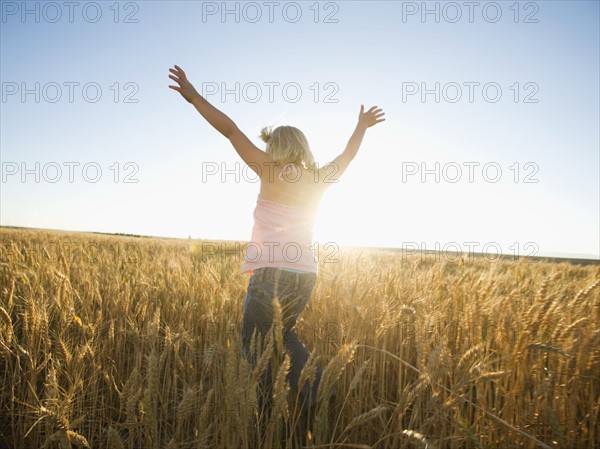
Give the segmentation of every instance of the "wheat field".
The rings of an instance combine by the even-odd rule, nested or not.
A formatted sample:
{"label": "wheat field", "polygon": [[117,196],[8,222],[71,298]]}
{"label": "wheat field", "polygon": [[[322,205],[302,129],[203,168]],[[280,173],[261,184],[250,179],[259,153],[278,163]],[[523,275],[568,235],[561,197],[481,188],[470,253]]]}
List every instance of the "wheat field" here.
{"label": "wheat field", "polygon": [[[596,448],[600,439],[600,269],[598,265],[483,259],[456,260],[430,255],[405,256],[393,251],[341,250],[333,261],[321,262],[319,276],[310,303],[299,319],[296,330],[313,356],[301,375],[311,381],[318,363],[324,370],[319,395],[324,397],[333,385],[338,389],[337,402],[320,401],[308,447],[331,448]],[[288,358],[274,365],[274,415],[263,432],[258,430],[256,390],[260,366],[250,367],[241,354],[240,327],[248,276],[241,273],[242,251],[208,251],[206,246],[194,240],[158,239],[2,228],[0,264],[0,448],[292,448],[299,418],[294,393],[285,380]],[[278,346],[276,322],[270,348]]]}

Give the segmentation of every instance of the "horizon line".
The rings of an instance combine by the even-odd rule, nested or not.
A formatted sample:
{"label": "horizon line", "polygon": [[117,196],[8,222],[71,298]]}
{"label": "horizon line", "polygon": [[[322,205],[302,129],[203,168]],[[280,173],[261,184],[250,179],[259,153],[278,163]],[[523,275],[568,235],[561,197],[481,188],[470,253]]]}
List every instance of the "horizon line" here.
{"label": "horizon line", "polygon": [[[238,239],[223,239],[192,237],[183,237],[163,236],[136,234],[117,232],[93,231],[72,230],[49,228],[42,228],[22,226],[4,225],[0,225],[0,228],[60,232],[73,233],[98,234],[122,237],[147,238],[181,240],[211,241],[216,242],[232,242],[241,243],[248,242],[248,240]],[[596,263],[600,264],[600,255],[555,252],[544,255],[518,255],[507,253],[494,253],[493,256],[498,256],[498,258],[512,258],[516,260],[520,258],[524,258],[555,261],[580,261],[588,263]],[[445,250],[404,248],[391,246],[375,246],[359,245],[339,244],[340,248],[350,249],[381,250],[396,251],[394,252],[411,251],[422,252],[426,254],[437,254],[441,253],[454,254],[463,254],[464,252]],[[485,257],[491,253],[473,252],[465,252],[466,256]]]}

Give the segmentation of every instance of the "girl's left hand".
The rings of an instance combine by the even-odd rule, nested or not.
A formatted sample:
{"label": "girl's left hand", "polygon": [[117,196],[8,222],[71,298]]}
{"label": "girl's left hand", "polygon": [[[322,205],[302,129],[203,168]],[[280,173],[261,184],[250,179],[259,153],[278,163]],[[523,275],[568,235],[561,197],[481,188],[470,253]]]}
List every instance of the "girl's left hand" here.
{"label": "girl's left hand", "polygon": [[170,78],[176,81],[180,85],[178,86],[169,85],[168,87],[173,89],[177,91],[182,95],[184,99],[190,103],[192,103],[192,101],[200,96],[194,87],[189,81],[186,76],[185,72],[178,66],[174,64],[175,70],[170,68],[169,70],[176,75],[169,75]]}

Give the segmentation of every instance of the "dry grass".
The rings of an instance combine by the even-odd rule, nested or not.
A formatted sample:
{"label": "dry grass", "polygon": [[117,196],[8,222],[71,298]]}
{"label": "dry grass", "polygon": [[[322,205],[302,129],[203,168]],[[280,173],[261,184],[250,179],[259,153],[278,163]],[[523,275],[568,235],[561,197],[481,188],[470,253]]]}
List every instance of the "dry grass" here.
{"label": "dry grass", "polygon": [[[460,262],[378,251],[338,253],[338,262],[323,264],[311,302],[297,324],[299,335],[314,355],[301,378],[313,380],[317,363],[324,367],[321,398],[335,385],[338,399],[332,407],[323,399],[316,412],[316,422],[311,444],[319,447],[432,448],[523,448],[546,447],[595,448],[600,440],[600,276],[599,266],[484,260]],[[33,448],[239,448],[292,446],[288,428],[298,422],[293,393],[285,381],[289,358],[273,366],[275,414],[266,431],[258,434],[255,390],[261,367],[252,370],[242,357],[239,330],[248,278],[240,273],[241,256],[234,253],[206,255],[191,241],[147,239],[1,229],[0,282],[0,447]],[[277,335],[266,346],[270,352],[281,347]]]}

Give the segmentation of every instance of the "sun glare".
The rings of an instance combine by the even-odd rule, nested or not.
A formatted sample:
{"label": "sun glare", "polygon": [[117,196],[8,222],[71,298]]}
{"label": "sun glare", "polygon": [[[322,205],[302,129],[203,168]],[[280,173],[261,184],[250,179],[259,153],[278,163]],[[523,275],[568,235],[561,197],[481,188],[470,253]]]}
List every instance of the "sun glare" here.
{"label": "sun glare", "polygon": [[341,246],[370,245],[373,240],[373,216],[367,213],[361,208],[359,198],[364,198],[365,194],[361,189],[352,182],[333,186],[324,194],[315,224],[314,241],[320,244],[333,243]]}

